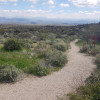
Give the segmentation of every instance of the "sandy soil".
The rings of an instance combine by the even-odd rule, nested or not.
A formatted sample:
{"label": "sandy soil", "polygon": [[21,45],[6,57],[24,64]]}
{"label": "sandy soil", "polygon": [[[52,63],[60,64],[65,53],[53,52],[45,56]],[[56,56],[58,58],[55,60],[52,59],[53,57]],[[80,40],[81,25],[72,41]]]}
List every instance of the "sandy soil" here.
{"label": "sandy soil", "polygon": [[14,84],[0,84],[0,100],[56,100],[57,98],[57,96],[62,96],[66,93],[68,93],[72,91],[77,87],[80,85],[84,84],[84,81],[90,74],[94,69],[96,67],[93,63],[93,58],[84,54],[79,53],[79,48],[75,45],[75,41],[71,43],[71,48],[68,53],[68,55],[67,53],[69,61],[68,63],[63,69],[58,72],[55,72],[50,75],[45,77],[39,78],[32,76],[27,77],[21,81]]}

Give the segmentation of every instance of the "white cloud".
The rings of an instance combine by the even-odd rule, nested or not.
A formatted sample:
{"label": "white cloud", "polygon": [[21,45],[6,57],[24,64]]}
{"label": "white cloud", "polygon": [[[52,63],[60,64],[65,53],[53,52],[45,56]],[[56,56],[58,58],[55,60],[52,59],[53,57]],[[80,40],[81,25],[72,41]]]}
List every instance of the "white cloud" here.
{"label": "white cloud", "polygon": [[15,4],[14,2],[13,6],[17,6],[16,2]]}
{"label": "white cloud", "polygon": [[51,8],[55,8],[55,2],[53,0],[49,0],[46,2],[42,3],[42,5],[47,5]]}
{"label": "white cloud", "polygon": [[48,2],[49,3],[47,4],[54,5],[54,1],[53,0],[49,0]]}
{"label": "white cloud", "polygon": [[86,11],[72,12],[60,12],[52,13],[51,11],[37,10],[23,10],[25,11],[21,10],[0,10],[0,17],[15,18],[24,18],[22,17],[27,18],[33,18],[37,17],[44,18],[48,18],[63,19],[100,19],[100,11],[96,11],[90,12]]}
{"label": "white cloud", "polygon": [[34,4],[38,2],[39,1],[41,0],[27,0],[30,2],[34,3]]}
{"label": "white cloud", "polygon": [[50,11],[36,10],[0,10],[0,17],[14,18],[27,18],[40,17],[45,17],[49,12]]}
{"label": "white cloud", "polygon": [[68,0],[71,2],[76,6],[81,7],[89,6],[92,7],[100,5],[100,0]]}
{"label": "white cloud", "polygon": [[12,2],[17,2],[19,0],[0,0],[1,3]]}
{"label": "white cloud", "polygon": [[71,5],[62,3],[61,2],[60,7],[69,7]]}
{"label": "white cloud", "polygon": [[30,8],[34,8],[34,5],[31,5]]}
{"label": "white cloud", "polygon": [[54,5],[55,4],[53,0],[48,0],[48,2],[41,3],[44,5]]}

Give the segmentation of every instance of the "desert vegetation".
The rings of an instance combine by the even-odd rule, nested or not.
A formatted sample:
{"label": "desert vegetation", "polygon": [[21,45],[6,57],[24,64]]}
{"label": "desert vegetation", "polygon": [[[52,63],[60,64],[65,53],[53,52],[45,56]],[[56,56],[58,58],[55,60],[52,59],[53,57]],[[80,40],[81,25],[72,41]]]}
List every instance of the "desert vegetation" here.
{"label": "desert vegetation", "polygon": [[[75,36],[71,34],[70,29],[66,30],[66,27],[64,26],[40,26],[22,25],[0,25],[0,66],[1,76],[0,81],[3,82],[12,82],[17,81],[17,75],[19,78],[20,74],[18,74],[18,73],[20,69],[20,72],[28,74],[32,74],[40,77],[41,76],[45,76],[49,74],[54,71],[57,71],[63,67],[67,62],[67,57],[64,53],[68,50],[70,46],[69,45],[70,41],[72,41],[75,37]],[[72,36],[70,36],[65,32],[69,30],[69,34]],[[57,31],[58,29],[58,33]]]}
{"label": "desert vegetation", "polygon": [[[70,100],[100,100],[100,28],[99,30],[100,24],[88,24],[86,25],[66,26],[48,26],[50,25],[44,26],[23,25],[0,25],[0,81],[1,83],[5,82],[9,82],[9,83],[18,81],[22,78],[23,74],[29,74],[34,75],[40,77],[48,75],[55,71],[57,71],[64,67],[65,65],[68,61],[67,57],[65,54],[70,47],[70,42],[76,39],[79,39],[77,43],[76,43],[80,48],[80,53],[86,53],[86,55],[92,56],[96,58],[94,62],[97,66],[97,67],[90,77],[87,78],[84,85],[79,87],[74,93],[67,94]],[[67,100],[66,98],[63,99]]]}

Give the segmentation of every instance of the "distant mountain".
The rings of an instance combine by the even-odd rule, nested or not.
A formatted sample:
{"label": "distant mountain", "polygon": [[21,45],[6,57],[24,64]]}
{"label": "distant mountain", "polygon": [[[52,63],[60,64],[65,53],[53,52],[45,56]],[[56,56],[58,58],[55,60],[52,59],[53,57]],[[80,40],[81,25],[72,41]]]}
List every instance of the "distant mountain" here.
{"label": "distant mountain", "polygon": [[32,18],[34,19],[30,18],[32,19],[24,18],[10,18],[0,17],[0,24],[46,24],[47,25],[48,24],[55,25],[53,24],[57,25],[55,24],[62,25],[71,25],[75,24],[73,25],[78,24],[85,24],[94,23],[98,23],[100,20],[78,20],[72,19],[74,20],[70,19],[66,20],[67,19],[54,19],[40,18]]}
{"label": "distant mountain", "polygon": [[8,18],[0,17],[0,23],[4,24],[3,23],[9,24],[10,22],[11,24],[16,23],[14,24],[20,23],[24,23],[22,24],[26,23],[30,23],[28,19],[20,18]]}

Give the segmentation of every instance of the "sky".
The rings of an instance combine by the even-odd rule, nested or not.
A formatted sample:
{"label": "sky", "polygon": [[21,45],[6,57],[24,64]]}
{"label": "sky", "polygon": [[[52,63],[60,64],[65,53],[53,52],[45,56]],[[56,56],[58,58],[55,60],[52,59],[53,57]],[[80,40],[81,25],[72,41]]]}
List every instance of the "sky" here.
{"label": "sky", "polygon": [[58,19],[100,19],[100,0],[0,0],[0,17],[13,18],[41,18]]}

